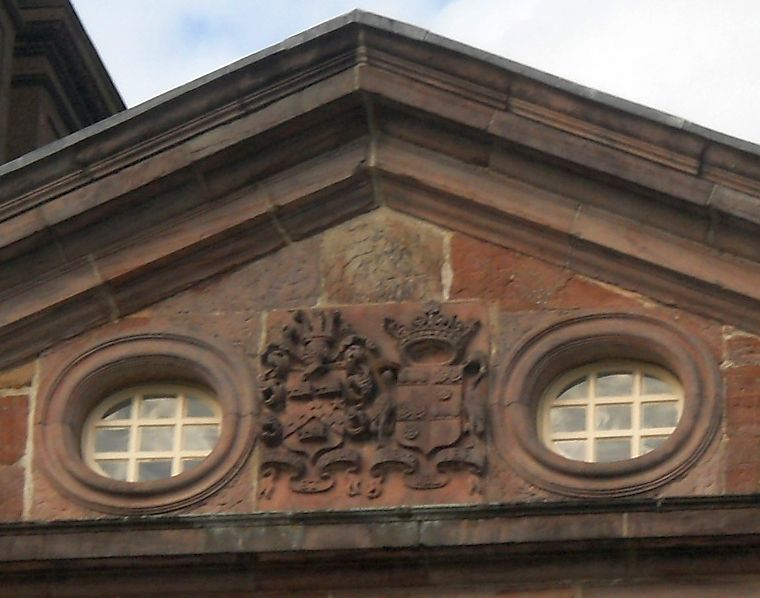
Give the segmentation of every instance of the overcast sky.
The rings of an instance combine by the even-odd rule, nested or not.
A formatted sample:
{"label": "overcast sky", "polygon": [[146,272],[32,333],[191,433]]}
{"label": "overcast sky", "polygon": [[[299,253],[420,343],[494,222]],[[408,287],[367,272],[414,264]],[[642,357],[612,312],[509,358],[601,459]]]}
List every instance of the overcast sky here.
{"label": "overcast sky", "polygon": [[132,106],[356,7],[401,20],[567,79],[675,115],[730,135],[760,144],[760,0],[287,0],[72,0],[126,103]]}

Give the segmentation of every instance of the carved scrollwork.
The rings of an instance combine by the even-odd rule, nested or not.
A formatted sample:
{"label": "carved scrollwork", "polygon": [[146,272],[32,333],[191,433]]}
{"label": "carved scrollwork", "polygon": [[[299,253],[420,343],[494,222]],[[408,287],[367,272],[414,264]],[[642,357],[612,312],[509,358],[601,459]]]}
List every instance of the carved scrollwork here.
{"label": "carved scrollwork", "polygon": [[269,498],[280,473],[287,473],[289,490],[299,494],[321,493],[334,489],[340,476],[347,496],[379,497],[389,476],[401,475],[407,488],[421,490],[440,488],[448,484],[452,470],[467,470],[479,477],[485,475],[486,393],[487,360],[484,353],[467,354],[468,344],[480,328],[480,321],[463,322],[457,315],[445,315],[439,305],[432,305],[407,324],[385,317],[385,353],[393,353],[394,340],[397,354],[393,361],[366,336],[356,332],[339,311],[297,311],[282,329],[279,341],[270,343],[261,356],[261,399],[264,409],[260,433],[264,445],[261,464],[261,496]]}

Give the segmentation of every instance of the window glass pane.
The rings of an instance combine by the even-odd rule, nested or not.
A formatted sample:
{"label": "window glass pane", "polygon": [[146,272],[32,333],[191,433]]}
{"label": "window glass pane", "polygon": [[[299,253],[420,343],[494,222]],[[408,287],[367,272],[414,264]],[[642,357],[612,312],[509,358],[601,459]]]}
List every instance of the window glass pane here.
{"label": "window glass pane", "polygon": [[151,396],[145,396],[142,403],[141,413],[141,417],[146,419],[161,418],[170,418],[175,417],[177,409],[177,398],[164,397],[153,395]]}
{"label": "window glass pane", "polygon": [[168,459],[144,460],[138,462],[138,481],[146,481],[166,478],[171,477],[172,461]]}
{"label": "window glass pane", "polygon": [[575,399],[579,399],[588,397],[588,389],[589,387],[587,378],[585,376],[575,380],[566,386],[558,396],[556,401]]}
{"label": "window glass pane", "polygon": [[550,410],[550,427],[552,432],[574,432],[586,430],[586,408],[582,406],[574,406],[570,407],[555,407]]}
{"label": "window glass pane", "polygon": [[182,460],[183,467],[183,471],[188,471],[196,467],[201,464],[205,460],[202,458],[187,458]]}
{"label": "window glass pane", "polygon": [[614,404],[612,405],[597,405],[595,411],[595,426],[597,430],[629,430],[631,427],[631,404]]}
{"label": "window glass pane", "polygon": [[629,373],[620,373],[609,372],[598,375],[596,382],[595,394],[600,397],[613,396],[631,396],[633,393],[633,376]]}
{"label": "window glass pane", "polygon": [[128,399],[118,403],[106,411],[102,419],[105,421],[122,420],[129,419],[131,416],[132,399]]}
{"label": "window glass pane", "polygon": [[670,384],[662,380],[651,375],[647,374],[643,376],[642,383],[642,394],[648,395],[651,394],[673,394],[673,389]]}
{"label": "window glass pane", "polygon": [[174,426],[145,426],[140,428],[140,434],[139,451],[171,451],[173,448],[174,434]]}
{"label": "window glass pane", "polygon": [[642,428],[650,428],[675,427],[678,420],[678,409],[676,400],[667,402],[647,403],[642,404]]}
{"label": "window glass pane", "polygon": [[97,428],[95,436],[95,453],[112,452],[125,452],[128,450],[129,434],[129,428]]}
{"label": "window glass pane", "polygon": [[219,435],[219,430],[217,425],[185,425],[183,428],[183,435],[182,450],[205,450],[210,452],[217,443]]}
{"label": "window glass pane", "polygon": [[542,440],[552,450],[569,458],[594,462],[611,462],[631,459],[654,450],[662,444],[676,427],[683,407],[682,388],[671,376],[655,366],[644,363],[610,360],[586,365],[563,375],[561,385],[553,383],[541,406],[542,420],[540,430],[546,435]]}
{"label": "window glass pane", "polygon": [[642,455],[652,451],[660,446],[667,440],[668,436],[653,436],[649,437],[641,437],[641,453]]}
{"label": "window glass pane", "polygon": [[213,409],[205,402],[199,399],[192,397],[186,397],[186,417],[213,417],[214,415]]}
{"label": "window glass pane", "polygon": [[150,386],[137,386],[120,390],[106,399],[88,418],[85,424],[81,445],[83,456],[95,472],[113,479],[136,482],[167,478],[198,466],[219,442],[221,423],[218,403],[206,391],[167,382]]}
{"label": "window glass pane", "polygon": [[127,481],[127,470],[128,460],[98,460],[97,463],[105,475],[110,478],[123,481]]}
{"label": "window glass pane", "polygon": [[584,461],[586,458],[586,440],[563,440],[553,442],[556,451],[567,458],[575,460]]}
{"label": "window glass pane", "polygon": [[596,462],[609,462],[623,460],[631,458],[630,443],[629,439],[614,438],[606,439],[596,439]]}

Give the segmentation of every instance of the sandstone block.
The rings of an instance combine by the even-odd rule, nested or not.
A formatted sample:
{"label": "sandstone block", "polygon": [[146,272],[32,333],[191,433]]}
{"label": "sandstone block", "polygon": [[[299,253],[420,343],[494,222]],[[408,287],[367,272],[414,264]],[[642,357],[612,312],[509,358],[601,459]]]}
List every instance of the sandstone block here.
{"label": "sandstone block", "polygon": [[159,315],[190,313],[217,314],[258,311],[273,308],[289,308],[315,305],[320,293],[319,270],[319,238],[311,238],[290,245],[272,254],[199,284],[151,307],[144,312]]}
{"label": "sandstone block", "polygon": [[25,387],[31,385],[34,372],[34,362],[31,362],[9,369],[0,372],[0,388],[7,389],[11,389]]}
{"label": "sandstone block", "polygon": [[742,397],[755,397],[760,396],[760,366],[731,367],[725,371],[727,394],[729,401],[735,400]]}
{"label": "sandstone block", "polygon": [[457,234],[452,237],[451,254],[453,278],[450,294],[452,299],[477,298],[499,301],[502,308],[509,311],[531,310],[544,307],[554,295],[570,278],[571,274],[562,268],[534,258],[488,243],[463,235]]}
{"label": "sandstone block", "polygon": [[452,238],[451,255],[454,278],[451,290],[451,298],[480,298],[499,301],[501,308],[507,311],[517,311],[543,309],[600,309],[641,307],[641,302],[635,295],[578,275],[560,266],[489,243],[459,234]]}
{"label": "sandstone block", "polygon": [[0,466],[0,521],[15,521],[22,519],[23,507],[24,481],[24,469],[18,465],[10,465],[8,466]]}
{"label": "sandstone block", "polygon": [[404,301],[428,301],[442,298],[441,270],[443,263],[443,234],[429,225],[383,210],[377,210],[326,232],[322,246],[321,267],[324,279],[323,295],[330,303],[346,303]]}
{"label": "sandstone block", "polygon": [[726,472],[726,487],[725,491],[730,494],[743,493],[756,493],[760,487],[760,467],[756,464],[745,464],[728,468]]}
{"label": "sandstone block", "polygon": [[18,461],[24,455],[27,435],[28,397],[23,395],[0,397],[0,465],[9,465]]}
{"label": "sandstone block", "polygon": [[760,365],[760,338],[749,334],[738,333],[730,336],[726,339],[726,359],[737,366],[752,365]]}

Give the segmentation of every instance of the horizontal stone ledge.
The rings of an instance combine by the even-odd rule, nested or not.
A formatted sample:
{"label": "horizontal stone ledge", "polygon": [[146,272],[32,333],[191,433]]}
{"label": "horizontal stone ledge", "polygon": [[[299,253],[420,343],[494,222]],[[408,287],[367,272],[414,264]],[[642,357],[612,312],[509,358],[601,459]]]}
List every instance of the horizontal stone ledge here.
{"label": "horizontal stone ledge", "polygon": [[7,523],[0,526],[0,562],[53,562],[65,559],[90,559],[179,555],[266,554],[328,553],[350,550],[368,554],[381,549],[433,551],[461,547],[498,547],[515,550],[529,546],[536,553],[581,550],[591,542],[596,546],[634,545],[653,549],[659,545],[689,547],[749,545],[753,536],[760,543],[760,501],[757,494],[740,496],[618,500],[613,502],[580,501],[549,503],[467,506],[444,506],[289,513],[256,513],[245,515],[222,515],[143,517],[73,521]]}

